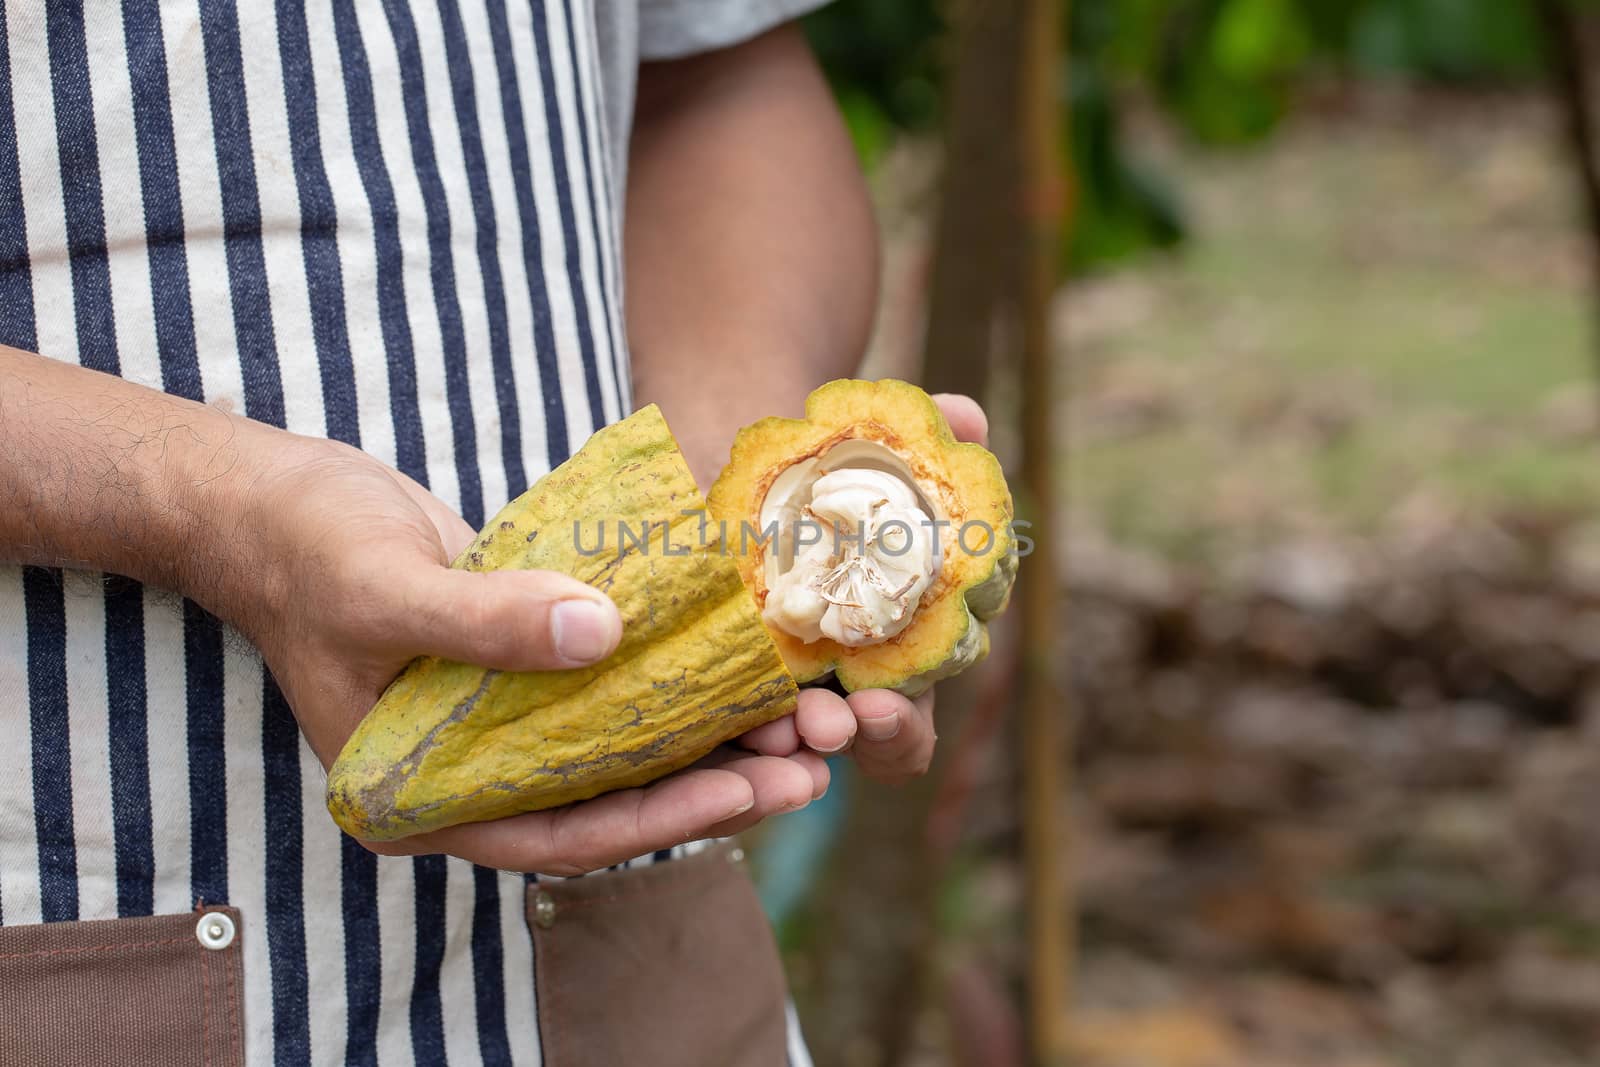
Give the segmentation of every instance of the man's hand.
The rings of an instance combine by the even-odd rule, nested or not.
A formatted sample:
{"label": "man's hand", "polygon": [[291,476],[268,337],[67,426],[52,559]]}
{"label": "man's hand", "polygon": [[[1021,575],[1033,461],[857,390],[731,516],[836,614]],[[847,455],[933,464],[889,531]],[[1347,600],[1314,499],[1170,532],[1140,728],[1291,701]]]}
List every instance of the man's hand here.
{"label": "man's hand", "polygon": [[[797,714],[760,727],[741,737],[741,745],[764,755],[793,757],[809,751],[824,755],[849,750],[864,773],[873,778],[891,783],[904,781],[927,772],[937,738],[933,719],[934,693],[932,689],[912,700],[888,690],[862,690],[843,697],[825,689],[804,690]],[[987,444],[987,420],[980,406],[969,397],[948,394],[934,396],[958,440]]]}
{"label": "man's hand", "polygon": [[[449,561],[473,539],[473,529],[421,486],[359,451],[331,442],[279,434],[271,465],[253,478],[250,561],[263,577],[263,598],[237,620],[262,652],[320,762],[330,766],[350,733],[395,675],[416,655],[431,654],[504,670],[558,669],[586,665],[610,655],[621,635],[621,617],[607,597],[576,579],[549,571],[466,572],[447,569]],[[396,842],[368,844],[375,851],[389,855],[444,852],[499,869],[575,874],[706,836],[802,806],[827,788],[827,769],[820,757],[803,750],[780,755],[723,751],[663,781],[556,810],[449,828]]]}

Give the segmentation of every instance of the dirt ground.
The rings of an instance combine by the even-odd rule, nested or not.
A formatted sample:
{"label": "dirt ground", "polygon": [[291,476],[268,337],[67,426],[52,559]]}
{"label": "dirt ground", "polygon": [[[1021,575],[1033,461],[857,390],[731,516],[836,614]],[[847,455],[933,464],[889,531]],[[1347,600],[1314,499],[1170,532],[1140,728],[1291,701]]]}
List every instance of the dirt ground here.
{"label": "dirt ground", "polygon": [[[1082,921],[1075,1028],[1082,1064],[1100,1067],[1577,1067],[1600,1051],[1600,503],[1586,254],[1552,120],[1537,99],[1439,99],[1382,93],[1317,108],[1265,147],[1242,155],[1208,156],[1151,131],[1144,144],[1186,194],[1193,236],[1184,252],[1073,285],[1060,306],[1072,371],[1062,410],[1069,437],[1070,656],[1080,737],[1071,823]],[[996,763],[974,808],[974,842],[947,910],[953,987],[974,1004],[1008,964],[1004,929],[1017,904],[1004,766]],[[890,301],[876,359],[888,370],[916,344],[895,304],[924,253],[904,235],[891,251]],[[961,1009],[928,1022],[929,1062],[947,1062],[964,1026]]]}

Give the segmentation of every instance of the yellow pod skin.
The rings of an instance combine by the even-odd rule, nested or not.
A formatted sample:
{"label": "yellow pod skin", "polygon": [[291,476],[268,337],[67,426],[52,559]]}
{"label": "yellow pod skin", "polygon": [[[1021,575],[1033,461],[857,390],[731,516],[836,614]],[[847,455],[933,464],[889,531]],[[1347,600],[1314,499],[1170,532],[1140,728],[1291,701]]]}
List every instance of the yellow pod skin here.
{"label": "yellow pod skin", "polygon": [[774,574],[772,542],[763,542],[770,518],[769,497],[780,491],[793,494],[791,514],[809,514],[807,484],[789,472],[804,470],[811,479],[854,466],[891,473],[913,489],[931,519],[938,519],[939,567],[893,635],[855,648],[824,636],[806,641],[768,620],[767,627],[790,670],[801,684],[833,674],[844,689],[888,688],[913,696],[980,660],[989,648],[986,621],[1005,609],[1017,566],[1012,499],[997,458],[979,444],[957,442],[936,403],[920,388],[901,381],[838,380],[821,386],[808,397],[804,419],[768,417],[741,430],[733,443],[730,461],[708,495],[712,515],[719,523],[758,606],[767,609]]}
{"label": "yellow pod skin", "polygon": [[704,513],[705,503],[659,410],[652,405],[597,433],[568,460],[495,515],[453,566],[468,570],[549,569],[573,576],[609,594],[624,618],[621,644],[605,661],[583,669],[507,673],[427,656],[416,660],[393,682],[347,742],[330,772],[326,800],[337,825],[359,839],[379,841],[556,806],[647,783],[697,760],[723,742],[796,709],[797,686],[761,620],[733,556],[725,553]]}

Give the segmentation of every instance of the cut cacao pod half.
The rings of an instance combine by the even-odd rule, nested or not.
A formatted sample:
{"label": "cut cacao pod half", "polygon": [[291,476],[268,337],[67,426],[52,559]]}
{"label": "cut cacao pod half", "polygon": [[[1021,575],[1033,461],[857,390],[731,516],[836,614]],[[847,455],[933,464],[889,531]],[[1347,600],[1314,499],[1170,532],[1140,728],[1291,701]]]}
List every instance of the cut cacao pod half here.
{"label": "cut cacao pod half", "polygon": [[923,390],[901,381],[840,380],[812,392],[803,419],[766,418],[738,432],[729,463],[708,495],[710,508],[787,666],[801,684],[834,675],[844,689],[889,688],[911,696],[977,662],[988,651],[987,621],[1005,608],[1017,567],[1011,497],[997,459],[979,444],[957,442],[936,403]]}
{"label": "cut cacao pod half", "polygon": [[661,413],[652,405],[595,434],[579,451],[495,516],[452,566],[466,570],[549,569],[577,577],[610,595],[624,618],[621,644],[606,660],[584,669],[530,672],[498,671],[433,657],[418,658],[396,679],[353,733],[329,773],[327,801],[336,823],[356,838],[379,841],[562,805],[649,782],[691,764],[725,741],[796,710],[797,684],[835,675],[845,689],[890,688],[912,696],[975,662],[987,651],[986,621],[1005,607],[1016,566],[1011,499],[996,459],[981,446],[957,442],[932,398],[907,382],[837,381],[811,394],[804,419],[767,418],[739,432],[729,462],[707,499],[702,497]]}

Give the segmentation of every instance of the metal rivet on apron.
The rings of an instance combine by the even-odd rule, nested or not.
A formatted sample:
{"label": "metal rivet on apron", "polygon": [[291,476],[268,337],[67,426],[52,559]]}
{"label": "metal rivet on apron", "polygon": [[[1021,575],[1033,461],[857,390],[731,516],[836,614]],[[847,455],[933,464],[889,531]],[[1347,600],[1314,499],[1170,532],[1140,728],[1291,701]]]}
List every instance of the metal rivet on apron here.
{"label": "metal rivet on apron", "polygon": [[533,905],[533,917],[535,922],[539,927],[547,929],[554,925],[556,913],[556,903],[553,897],[546,892],[540,891],[536,893]]}
{"label": "metal rivet on apron", "polygon": [[202,914],[196,926],[196,936],[201,945],[207,949],[218,950],[225,949],[233,943],[236,933],[235,924],[227,914],[218,912]]}
{"label": "metal rivet on apron", "polygon": [[740,847],[734,847],[728,854],[729,861],[736,864],[743,861],[745,857],[745,851]]}

